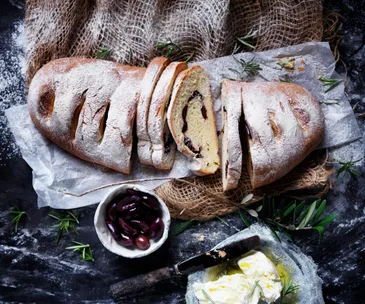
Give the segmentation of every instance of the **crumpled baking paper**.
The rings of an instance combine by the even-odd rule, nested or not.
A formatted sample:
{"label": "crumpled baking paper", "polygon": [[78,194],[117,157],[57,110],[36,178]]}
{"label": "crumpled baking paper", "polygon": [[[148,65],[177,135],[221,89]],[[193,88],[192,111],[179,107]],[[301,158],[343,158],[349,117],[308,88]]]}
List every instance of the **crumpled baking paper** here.
{"label": "crumpled baking paper", "polygon": [[[261,246],[257,249],[267,254],[279,263],[283,265],[290,274],[294,284],[299,285],[298,294],[298,304],[325,304],[322,293],[322,282],[317,273],[317,266],[312,259],[301,252],[300,248],[292,243],[285,241],[285,236],[279,232],[282,237],[282,243],[278,242],[274,237],[270,229],[257,223],[255,223],[248,228],[228,238],[213,248],[214,249],[221,248],[236,241],[242,240],[255,235],[259,236],[261,240]],[[185,294],[186,303],[193,304],[199,304],[199,300],[195,296],[193,287],[194,283],[206,282],[208,276],[209,268],[204,271],[200,271],[189,275],[186,296]]]}
{"label": "crumpled baking paper", "polygon": [[[111,186],[95,190],[97,188],[120,182],[133,182],[141,179],[147,181],[141,182],[136,182],[152,189],[172,178],[179,178],[191,175],[187,165],[185,156],[178,152],[174,167],[169,171],[159,171],[152,167],[140,164],[134,155],[132,175],[124,175],[107,168],[81,160],[74,156],[64,151],[46,139],[34,126],[29,116],[27,106],[23,105],[7,109],[6,114],[10,126],[23,157],[33,170],[33,186],[38,195],[38,207],[49,206],[60,209],[71,209],[97,203],[114,187]],[[319,148],[329,148],[349,143],[362,137],[351,107],[344,93],[344,82],[325,94],[327,88],[318,79],[321,75],[330,78],[341,79],[335,72],[335,61],[328,44],[324,42],[314,42],[257,53],[243,53],[234,55],[237,60],[241,59],[258,63],[262,69],[253,81],[279,81],[279,78],[285,79],[287,75],[292,81],[305,87],[322,103],[322,107],[325,117],[325,137]],[[220,112],[221,108],[220,93],[221,81],[225,78],[237,78],[236,73],[229,69],[239,70],[239,64],[232,56],[228,56],[191,64],[192,65],[201,65],[206,71],[209,77],[213,97],[218,131],[221,127]],[[279,58],[295,58],[295,67],[293,72],[283,68],[278,63]]]}

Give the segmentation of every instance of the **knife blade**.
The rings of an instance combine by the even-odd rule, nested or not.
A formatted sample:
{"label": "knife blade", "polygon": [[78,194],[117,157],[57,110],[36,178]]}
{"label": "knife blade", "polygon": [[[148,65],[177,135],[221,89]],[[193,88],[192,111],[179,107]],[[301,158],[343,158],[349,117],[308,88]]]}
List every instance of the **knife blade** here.
{"label": "knife blade", "polygon": [[185,275],[226,262],[248,252],[253,249],[257,248],[260,244],[260,238],[257,236],[253,236],[243,240],[234,242],[227,245],[190,258],[176,264],[171,267],[167,267],[159,269],[127,279],[112,285],[109,290],[111,297],[118,300],[124,297],[141,291],[156,284],[161,281],[171,278],[175,276]]}

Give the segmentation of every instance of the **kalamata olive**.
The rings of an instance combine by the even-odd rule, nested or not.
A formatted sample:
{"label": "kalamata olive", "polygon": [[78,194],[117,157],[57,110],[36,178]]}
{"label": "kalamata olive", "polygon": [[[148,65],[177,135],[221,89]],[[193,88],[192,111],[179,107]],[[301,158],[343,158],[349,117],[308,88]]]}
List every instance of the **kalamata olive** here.
{"label": "kalamata olive", "polygon": [[115,221],[117,216],[117,202],[116,204],[115,202],[110,204],[107,210],[107,218],[111,220],[111,221]]}
{"label": "kalamata olive", "polygon": [[155,219],[159,217],[159,216],[158,212],[156,212],[152,210],[151,210],[149,211],[148,211],[144,217],[145,222],[149,225],[151,225],[151,224]]}
{"label": "kalamata olive", "polygon": [[133,189],[127,189],[126,192],[130,195],[135,195],[139,196],[143,194],[142,193]]}
{"label": "kalamata olive", "polygon": [[143,234],[145,234],[149,232],[149,227],[146,222],[145,222],[142,220],[131,220],[130,223],[131,226],[139,230]]}
{"label": "kalamata olive", "polygon": [[129,235],[134,236],[138,235],[139,232],[134,228],[129,225],[122,217],[119,217],[118,219],[118,223],[120,228],[125,234]]}
{"label": "kalamata olive", "polygon": [[107,219],[105,222],[114,239],[117,240],[118,240],[119,234],[119,229],[117,227],[111,220]]}
{"label": "kalamata olive", "polygon": [[160,209],[160,205],[156,198],[153,197],[148,195],[147,197],[146,195],[146,200],[143,201],[146,202],[149,207],[153,210],[159,211]]}
{"label": "kalamata olive", "polygon": [[133,196],[129,196],[119,201],[119,203],[117,205],[117,211],[122,212],[126,210],[122,209],[126,206],[128,206],[133,203],[135,204],[143,200],[139,197],[134,195]]}
{"label": "kalamata olive", "polygon": [[124,247],[129,247],[133,245],[134,241],[132,237],[124,234],[122,232],[119,236],[119,240],[118,238],[117,242]]}
{"label": "kalamata olive", "polygon": [[135,203],[131,203],[126,205],[121,206],[120,207],[118,203],[117,207],[117,211],[120,212],[126,212],[137,207],[137,204]]}
{"label": "kalamata olive", "polygon": [[146,250],[150,247],[150,243],[149,239],[145,236],[141,234],[142,235],[137,236],[135,240],[135,243],[138,248],[142,250]]}
{"label": "kalamata olive", "polygon": [[135,219],[142,215],[144,212],[144,210],[142,208],[136,207],[132,209],[131,209],[127,212],[125,213],[124,218],[127,220]]}
{"label": "kalamata olive", "polygon": [[163,233],[164,229],[164,224],[161,218],[159,217],[152,222],[150,226],[149,233],[151,239],[156,240],[160,239]]}

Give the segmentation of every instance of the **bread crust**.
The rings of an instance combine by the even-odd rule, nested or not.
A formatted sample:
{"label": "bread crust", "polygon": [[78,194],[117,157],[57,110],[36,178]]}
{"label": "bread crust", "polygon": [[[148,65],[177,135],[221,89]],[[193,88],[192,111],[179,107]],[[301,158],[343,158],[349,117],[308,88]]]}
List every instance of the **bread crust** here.
{"label": "bread crust", "polygon": [[252,185],[254,189],[270,184],[285,175],[306,158],[320,143],[324,135],[324,118],[321,107],[309,91],[301,86],[292,83],[267,82],[263,83],[241,83],[243,107],[246,122],[252,136],[248,136],[249,161],[247,163]]}
{"label": "bread crust", "polygon": [[48,138],[62,148],[82,159],[105,166],[126,174],[130,174],[132,147],[132,133],[141,82],[145,72],[145,68],[127,66],[108,61],[88,58],[62,58],[50,62],[43,66],[35,75],[30,84],[28,95],[28,106],[30,115],[36,127]]}
{"label": "bread crust", "polygon": [[[175,158],[176,145],[172,139],[171,143],[165,148],[166,142],[171,135],[167,125],[166,116],[167,109],[173,86],[176,78],[179,73],[188,68],[187,62],[171,62],[163,72],[156,86],[151,100],[148,118],[148,131],[152,145],[152,160],[153,164],[157,169],[168,170],[172,168]],[[169,152],[164,152],[167,147]]]}
{"label": "bread crust", "polygon": [[221,167],[223,187],[223,191],[227,191],[236,188],[241,177],[242,163],[242,157],[243,159],[239,126],[242,113],[242,103],[241,88],[240,84],[235,81],[227,80],[223,80],[221,93],[222,107],[222,120],[223,124],[222,133]]}
{"label": "bread crust", "polygon": [[141,163],[148,165],[153,165],[152,158],[152,145],[151,140],[148,133],[148,117],[151,99],[156,85],[162,73],[167,66],[170,62],[169,58],[161,57],[155,57],[149,64],[146,71],[142,81],[140,93],[137,110],[137,128],[138,146],[137,150],[139,159]]}
{"label": "bread crust", "polygon": [[[171,97],[171,99],[167,114],[167,120],[172,135],[177,145],[179,151],[185,154],[189,158],[191,171],[198,175],[203,175],[214,174],[220,165],[220,160],[218,154],[218,140],[212,99],[209,84],[206,73],[202,67],[198,66],[195,66],[183,71],[177,76]],[[181,117],[181,109],[182,103],[179,99],[186,99],[191,96],[182,91],[186,86],[187,81],[192,73],[200,73],[204,80],[204,84],[208,87],[200,88],[205,90],[207,94],[203,102],[206,107],[207,114],[211,122],[210,138],[213,138],[213,142],[210,148],[213,152],[214,156],[207,164],[205,156],[201,158],[198,157],[199,153],[194,152],[184,143],[185,139],[185,134],[181,128],[181,120],[178,119]],[[193,91],[190,87],[189,91]]]}

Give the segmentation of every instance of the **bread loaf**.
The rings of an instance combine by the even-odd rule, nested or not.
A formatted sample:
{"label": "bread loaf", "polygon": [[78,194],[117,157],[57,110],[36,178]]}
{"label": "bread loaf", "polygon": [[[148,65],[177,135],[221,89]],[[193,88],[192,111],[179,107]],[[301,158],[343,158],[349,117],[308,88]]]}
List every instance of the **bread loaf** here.
{"label": "bread loaf", "polygon": [[149,165],[153,165],[152,158],[152,145],[151,140],[148,133],[148,117],[151,99],[156,85],[163,71],[169,63],[169,59],[164,57],[155,57],[149,64],[142,82],[141,87],[140,95],[138,103],[137,114],[137,126],[138,148],[138,156],[141,163]]}
{"label": "bread loaf", "polygon": [[67,151],[85,160],[103,165],[126,174],[130,173],[133,136],[132,132],[134,123],[141,82],[145,72],[145,68],[131,67],[103,60],[80,58],[65,58],[52,61],[41,68],[36,74],[30,84],[28,95],[28,103],[30,115],[37,128],[48,138]]}
{"label": "bread loaf", "polygon": [[240,135],[240,122],[242,114],[242,103],[241,88],[240,84],[235,81],[223,80],[221,92],[222,108],[222,120],[223,124],[222,133],[221,166],[223,189],[225,191],[235,189],[241,176],[242,164],[242,151]]}
{"label": "bread loaf", "polygon": [[173,90],[170,103],[167,114],[168,124],[171,132],[179,150],[189,158],[190,164],[190,169],[197,175],[214,174],[219,167],[220,161],[218,154],[218,141],[212,100],[208,78],[204,70],[199,66],[194,66],[183,71],[177,76]]}
{"label": "bread loaf", "polygon": [[293,83],[267,82],[263,83],[236,83],[241,86],[244,118],[246,126],[242,131],[247,133],[248,145],[248,158],[247,165],[252,185],[254,189],[276,181],[294,168],[320,144],[324,134],[324,117],[320,105],[305,88]]}
{"label": "bread loaf", "polygon": [[188,68],[187,63],[183,62],[171,62],[162,73],[153,93],[150,105],[148,117],[148,132],[152,145],[152,160],[153,164],[157,169],[168,170],[172,168],[175,159],[176,145],[173,139],[166,120],[166,114],[173,86],[176,78],[179,73]]}

